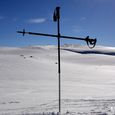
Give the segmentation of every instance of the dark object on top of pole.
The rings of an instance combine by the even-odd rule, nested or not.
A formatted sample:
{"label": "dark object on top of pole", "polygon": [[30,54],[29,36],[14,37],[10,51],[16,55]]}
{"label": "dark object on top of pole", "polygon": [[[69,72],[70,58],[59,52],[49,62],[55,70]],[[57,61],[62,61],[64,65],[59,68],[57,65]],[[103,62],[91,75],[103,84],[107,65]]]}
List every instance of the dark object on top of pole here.
{"label": "dark object on top of pole", "polygon": [[53,18],[54,23],[55,22],[59,20],[60,18],[60,7],[56,7],[54,11]]}
{"label": "dark object on top of pole", "polygon": [[76,37],[66,36],[60,35],[60,7],[56,7],[54,11],[53,17],[53,21],[56,22],[57,22],[57,35],[52,34],[38,33],[30,32],[26,32],[24,28],[23,31],[17,31],[17,33],[22,33],[24,37],[25,34],[36,35],[45,36],[56,37],[58,40],[58,76],[59,90],[59,114],[61,114],[61,74],[60,59],[60,38],[72,39],[77,40],[84,40],[87,44],[89,48],[94,48],[96,44],[97,40],[95,39],[88,38],[90,37],[88,35],[86,38],[82,38]]}

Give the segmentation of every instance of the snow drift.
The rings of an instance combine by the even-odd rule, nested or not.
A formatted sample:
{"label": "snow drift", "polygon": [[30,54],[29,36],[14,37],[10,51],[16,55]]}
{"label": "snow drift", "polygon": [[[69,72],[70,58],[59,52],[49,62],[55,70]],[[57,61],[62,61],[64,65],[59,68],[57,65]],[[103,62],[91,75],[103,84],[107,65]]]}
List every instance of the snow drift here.
{"label": "snow drift", "polygon": [[[57,58],[57,46],[30,46],[28,47],[19,48],[17,47],[1,47],[0,50],[0,115],[11,115],[31,113],[47,112],[58,111],[58,82],[57,63],[58,65]],[[110,114],[114,113],[115,101],[115,48],[99,46],[91,50],[84,46],[72,45],[65,45],[61,47],[61,75],[62,97],[62,112],[70,111],[72,113],[76,112],[76,114],[85,114],[85,113],[89,114],[93,113],[94,114],[100,112],[104,112]]]}

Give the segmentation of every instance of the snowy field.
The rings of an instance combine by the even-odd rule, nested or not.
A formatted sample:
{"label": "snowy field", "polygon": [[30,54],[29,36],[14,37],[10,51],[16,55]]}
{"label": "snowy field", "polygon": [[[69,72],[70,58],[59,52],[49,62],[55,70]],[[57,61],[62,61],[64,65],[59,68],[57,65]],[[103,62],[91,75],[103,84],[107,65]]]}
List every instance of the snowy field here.
{"label": "snowy field", "polygon": [[[0,47],[0,115],[36,115],[39,113],[58,112],[58,75],[57,71],[58,67],[57,60],[57,46],[36,46],[32,47],[30,46],[28,47],[19,48],[17,47]],[[109,47],[98,46],[93,49],[89,49],[85,46],[73,45],[65,45],[61,47],[61,75],[62,97],[62,114],[81,115],[115,115],[115,48]]]}

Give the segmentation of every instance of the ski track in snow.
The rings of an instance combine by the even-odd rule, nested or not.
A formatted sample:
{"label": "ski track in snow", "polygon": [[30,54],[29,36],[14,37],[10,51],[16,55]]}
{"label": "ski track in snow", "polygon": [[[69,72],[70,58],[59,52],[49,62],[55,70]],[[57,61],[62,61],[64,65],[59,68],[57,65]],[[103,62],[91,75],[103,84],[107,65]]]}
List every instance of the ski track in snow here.
{"label": "ski track in snow", "polygon": [[[32,46],[30,47],[17,48],[1,47],[0,50],[0,115],[18,115],[27,114],[31,115],[36,113],[45,112],[58,112],[58,75],[57,71],[58,67],[57,62],[57,46]],[[101,115],[105,113],[112,115],[115,113],[115,58],[115,48],[99,46],[91,50],[83,46],[70,45],[66,45],[61,47],[61,71],[62,69],[61,77],[62,83],[61,81],[62,87],[62,113],[70,114],[87,115],[85,114],[92,115]]]}

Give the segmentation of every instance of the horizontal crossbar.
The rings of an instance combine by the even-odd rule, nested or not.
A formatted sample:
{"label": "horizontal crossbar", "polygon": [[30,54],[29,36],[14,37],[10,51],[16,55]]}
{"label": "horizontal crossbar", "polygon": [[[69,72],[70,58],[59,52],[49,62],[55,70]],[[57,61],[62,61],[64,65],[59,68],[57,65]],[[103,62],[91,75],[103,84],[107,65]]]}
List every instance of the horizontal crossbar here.
{"label": "horizontal crossbar", "polygon": [[[89,48],[91,48],[95,47],[96,43],[97,40],[95,39],[88,38],[90,37],[88,36],[85,38],[73,37],[67,36],[63,36],[59,34],[60,35],[49,34],[39,33],[29,32],[25,32],[24,28],[23,31],[17,31],[17,33],[22,33],[24,37],[25,34],[35,35],[44,36],[55,37],[60,38],[71,39],[78,40],[82,40],[86,41],[87,44]],[[90,45],[91,45],[91,46],[90,47]]]}
{"label": "horizontal crossbar", "polygon": [[[53,37],[58,37],[58,35],[50,34],[39,33],[29,32],[21,31],[17,31],[17,33],[22,33],[23,35],[27,34],[34,35],[46,36]],[[87,40],[84,38],[75,37],[63,36],[59,35],[60,38],[70,39],[83,40]]]}

